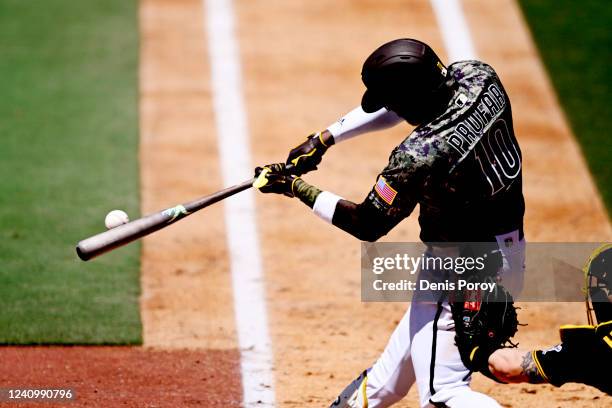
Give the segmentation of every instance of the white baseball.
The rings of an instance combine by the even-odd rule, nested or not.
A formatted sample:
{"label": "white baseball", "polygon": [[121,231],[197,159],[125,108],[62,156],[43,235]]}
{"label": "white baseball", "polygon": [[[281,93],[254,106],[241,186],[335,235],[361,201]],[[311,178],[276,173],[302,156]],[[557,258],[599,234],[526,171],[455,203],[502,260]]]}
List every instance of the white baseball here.
{"label": "white baseball", "polygon": [[105,220],[105,225],[107,229],[111,229],[121,225],[129,222],[129,218],[126,212],[119,210],[112,210],[106,215]]}

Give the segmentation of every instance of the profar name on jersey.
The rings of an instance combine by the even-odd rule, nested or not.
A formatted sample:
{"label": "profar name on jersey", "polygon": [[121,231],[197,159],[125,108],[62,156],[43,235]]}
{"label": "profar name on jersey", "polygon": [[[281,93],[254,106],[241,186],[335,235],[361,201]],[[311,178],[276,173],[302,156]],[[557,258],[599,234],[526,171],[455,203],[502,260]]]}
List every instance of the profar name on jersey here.
{"label": "profar name on jersey", "polygon": [[506,105],[506,100],[503,94],[496,84],[491,84],[482,94],[480,103],[476,107],[470,115],[456,126],[454,131],[447,140],[449,144],[457,150],[464,158],[467,154],[502,113]]}

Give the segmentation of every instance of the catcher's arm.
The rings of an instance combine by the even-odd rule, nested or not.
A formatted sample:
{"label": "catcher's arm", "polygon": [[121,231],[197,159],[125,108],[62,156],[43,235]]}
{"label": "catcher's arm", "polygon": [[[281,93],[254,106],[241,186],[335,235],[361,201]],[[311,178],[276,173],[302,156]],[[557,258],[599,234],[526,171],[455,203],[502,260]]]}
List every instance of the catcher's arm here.
{"label": "catcher's arm", "polygon": [[543,375],[539,368],[534,357],[534,352],[528,350],[513,348],[501,348],[493,352],[488,359],[488,368],[492,375],[504,383],[527,383],[538,384],[548,382]]}
{"label": "catcher's arm", "polygon": [[609,338],[612,327],[612,320],[594,325],[563,325],[560,329],[561,343],[545,349],[536,349],[531,351],[515,349],[500,349],[491,354],[488,360],[489,370],[497,379],[511,383],[520,383],[525,382],[534,384],[547,383],[557,387],[569,382],[586,384],[594,387],[612,396],[612,383],[606,373],[612,360],[612,344],[609,344]]}
{"label": "catcher's arm", "polygon": [[[612,245],[606,244],[599,247],[589,258],[584,267],[585,277],[585,290],[589,325],[563,325],[560,329],[561,343],[546,349],[526,350],[502,348],[495,351],[488,357],[488,369],[495,377],[504,382],[515,383],[527,382],[532,384],[547,383],[559,387],[568,382],[583,383],[595,387],[608,394],[612,394],[612,383],[607,376],[602,374],[610,365],[612,358],[612,343],[611,339],[612,319],[612,308],[608,294],[610,293],[609,264],[612,254]],[[593,319],[592,313],[594,309],[597,320]]]}
{"label": "catcher's arm", "polygon": [[361,107],[357,107],[335,122],[322,132],[314,133],[308,136],[306,140],[291,150],[286,161],[287,165],[292,164],[295,168],[294,173],[300,175],[316,169],[327,149],[331,146],[344,140],[366,133],[384,129],[394,126],[404,120],[393,112],[382,109],[373,113],[367,113],[363,111]]}

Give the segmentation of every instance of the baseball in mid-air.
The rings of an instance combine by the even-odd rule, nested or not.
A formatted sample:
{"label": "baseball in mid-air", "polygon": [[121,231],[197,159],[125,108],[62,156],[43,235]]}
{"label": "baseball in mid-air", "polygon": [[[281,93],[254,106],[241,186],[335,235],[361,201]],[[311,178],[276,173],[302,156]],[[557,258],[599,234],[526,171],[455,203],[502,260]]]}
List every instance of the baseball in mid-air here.
{"label": "baseball in mid-air", "polygon": [[111,229],[121,225],[129,222],[129,218],[126,212],[119,210],[112,210],[106,215],[105,220],[105,225],[107,229]]}

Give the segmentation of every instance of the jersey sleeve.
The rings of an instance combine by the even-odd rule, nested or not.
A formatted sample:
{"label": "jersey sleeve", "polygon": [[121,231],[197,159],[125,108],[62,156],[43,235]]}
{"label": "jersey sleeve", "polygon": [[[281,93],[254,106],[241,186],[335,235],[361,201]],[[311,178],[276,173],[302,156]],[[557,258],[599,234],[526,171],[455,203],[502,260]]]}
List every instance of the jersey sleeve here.
{"label": "jersey sleeve", "polygon": [[419,200],[422,191],[423,179],[423,168],[413,154],[405,150],[400,146],[394,150],[390,156],[388,165],[382,171],[378,176],[376,181],[366,199],[366,201],[390,222],[396,224],[411,214]]}

